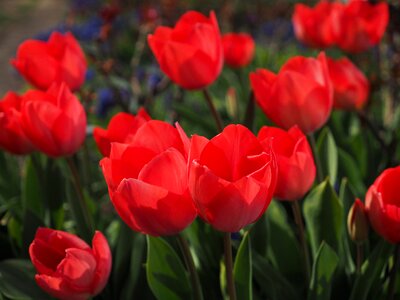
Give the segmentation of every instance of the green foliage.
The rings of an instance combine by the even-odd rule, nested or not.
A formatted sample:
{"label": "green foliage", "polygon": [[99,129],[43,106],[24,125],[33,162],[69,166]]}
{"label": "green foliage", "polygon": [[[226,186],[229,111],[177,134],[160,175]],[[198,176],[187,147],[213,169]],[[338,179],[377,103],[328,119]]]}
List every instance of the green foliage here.
{"label": "green foliage", "polygon": [[171,246],[166,241],[161,238],[158,238],[147,236],[147,255],[146,270],[148,283],[153,293],[157,299],[175,300],[191,299],[191,288],[188,276],[180,258]]}
{"label": "green foliage", "polygon": [[246,233],[243,238],[236,255],[233,272],[234,273],[234,277],[236,292],[238,299],[249,300],[253,300],[252,275],[252,253],[251,246],[250,237],[248,233]]}

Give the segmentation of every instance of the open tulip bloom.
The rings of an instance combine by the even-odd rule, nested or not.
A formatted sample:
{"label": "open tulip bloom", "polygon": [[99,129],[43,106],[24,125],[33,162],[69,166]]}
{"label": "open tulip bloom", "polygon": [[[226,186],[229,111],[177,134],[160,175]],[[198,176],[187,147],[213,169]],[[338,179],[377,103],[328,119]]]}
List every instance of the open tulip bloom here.
{"label": "open tulip bloom", "polygon": [[[25,82],[17,91],[4,91],[0,102],[0,299],[123,300],[139,299],[176,300],[321,300],[336,299],[351,300],[400,299],[400,194],[397,186],[400,181],[400,8],[396,1],[340,0],[320,0],[311,8],[299,1],[271,1],[267,9],[255,10],[252,1],[241,1],[239,6],[229,1],[196,1],[150,1],[73,1],[73,10],[57,32],[48,32],[22,42],[10,62]],[[283,14],[282,8],[293,8],[291,15]],[[201,5],[202,12],[190,10]]]}
{"label": "open tulip bloom", "polygon": [[82,240],[76,236],[63,231],[54,230],[47,228],[39,228],[36,233],[35,238],[29,248],[29,253],[32,261],[38,273],[35,277],[36,281],[41,288],[58,299],[65,300],[84,300],[101,292],[108,280],[110,274],[112,257],[110,249],[107,241],[102,233],[97,231],[94,235],[91,248]]}

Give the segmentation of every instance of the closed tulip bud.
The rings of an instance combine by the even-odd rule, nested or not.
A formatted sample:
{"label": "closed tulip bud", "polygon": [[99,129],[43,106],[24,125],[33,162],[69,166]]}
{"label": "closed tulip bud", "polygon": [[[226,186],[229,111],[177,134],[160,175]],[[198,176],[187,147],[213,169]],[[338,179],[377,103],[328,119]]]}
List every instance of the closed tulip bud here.
{"label": "closed tulip bud", "polygon": [[398,183],[400,179],[400,166],[393,168],[389,168],[383,171],[369,188],[366,195],[365,204],[368,217],[373,229],[386,240],[394,244],[398,244],[400,241],[400,196],[398,192]]}
{"label": "closed tulip bud", "polygon": [[255,43],[253,38],[249,34],[243,33],[228,33],[222,36],[222,43],[224,51],[224,60],[227,65],[233,68],[238,68],[246,66],[250,63],[253,58],[255,49]]}
{"label": "closed tulip bud", "polygon": [[348,232],[351,239],[356,243],[361,243],[365,242],[368,238],[368,233],[369,229],[368,220],[364,206],[360,199],[356,199],[354,203],[350,209],[348,214],[347,223]]}
{"label": "closed tulip bud", "polygon": [[86,135],[86,116],[84,108],[75,95],[71,93],[68,87],[64,83],[60,85],[55,84],[45,92],[36,90],[30,90],[22,96],[23,100],[22,107],[22,124],[26,134],[34,146],[39,150],[52,157],[57,157],[70,155],[75,153],[84,142]]}
{"label": "closed tulip bud", "polygon": [[358,110],[362,108],[366,102],[369,94],[369,82],[363,73],[347,58],[343,58],[336,60],[327,57],[328,68],[334,89],[334,102],[333,106],[335,109],[350,110]]}
{"label": "closed tulip bud", "polygon": [[322,127],[327,121],[331,113],[333,102],[333,90],[327,67],[325,54],[322,52],[315,58],[308,58],[300,56],[294,57],[287,61],[277,74],[265,69],[260,69],[250,74],[251,85],[254,92],[257,103],[261,108],[269,119],[279,126],[287,130],[296,124],[303,132],[308,134]]}
{"label": "closed tulip bud", "polygon": [[78,90],[84,82],[87,68],[85,56],[77,41],[71,33],[62,34],[54,31],[47,42],[35,40],[27,40],[20,45],[17,52],[16,58],[11,61],[13,65],[25,79],[37,88],[43,90],[47,90],[54,83],[60,83],[65,82],[68,87],[73,91]]}
{"label": "closed tulip bud", "polygon": [[63,300],[85,300],[100,293],[106,285],[111,271],[112,259],[111,252],[107,240],[101,232],[96,231],[92,241],[92,248],[85,242],[76,236],[67,232],[45,228],[39,228],[36,233],[35,237],[29,248],[29,252],[31,260],[37,271],[35,278],[36,282],[42,289],[55,298]]}
{"label": "closed tulip bud", "polygon": [[275,189],[277,178],[277,169],[275,157],[271,148],[265,149],[250,130],[241,125],[228,125],[221,133],[210,140],[200,136],[192,136],[189,158],[189,188],[200,216],[215,228],[224,232],[235,232],[248,225],[258,220],[268,207]]}
{"label": "closed tulip bud", "polygon": [[0,147],[11,153],[16,154],[27,154],[35,150],[35,147],[34,147],[25,133],[21,123],[21,112],[22,98],[13,92],[8,92],[0,102]]}
{"label": "closed tulip bud", "polygon": [[94,128],[93,135],[99,150],[103,156],[107,157],[110,155],[111,145],[114,142],[123,143],[128,141],[130,137],[132,137],[141,126],[151,119],[147,113],[142,107],[138,112],[136,116],[123,112],[116,114],[110,121],[107,129],[106,130],[99,127]]}
{"label": "closed tulip bud", "polygon": [[162,70],[171,80],[183,88],[191,90],[204,88],[212,83],[218,76],[222,70],[223,62],[223,52],[220,34],[218,24],[214,12],[211,12],[209,18],[195,11],[189,11],[179,19],[174,28],[158,26],[154,34],[148,36],[148,43]]}

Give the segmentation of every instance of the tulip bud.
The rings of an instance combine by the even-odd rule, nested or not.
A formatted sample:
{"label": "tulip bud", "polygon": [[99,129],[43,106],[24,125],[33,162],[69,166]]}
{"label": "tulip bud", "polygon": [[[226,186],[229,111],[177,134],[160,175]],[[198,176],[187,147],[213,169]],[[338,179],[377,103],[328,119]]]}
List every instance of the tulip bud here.
{"label": "tulip bud", "polygon": [[349,211],[347,222],[348,230],[350,237],[355,243],[363,243],[368,237],[368,222],[364,205],[361,201],[357,198],[352,206]]}

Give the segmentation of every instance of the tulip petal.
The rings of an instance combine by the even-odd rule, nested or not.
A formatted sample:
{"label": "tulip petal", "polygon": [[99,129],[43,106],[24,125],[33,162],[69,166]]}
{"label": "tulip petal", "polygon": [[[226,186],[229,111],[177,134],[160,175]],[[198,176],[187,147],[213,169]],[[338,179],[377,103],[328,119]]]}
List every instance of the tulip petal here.
{"label": "tulip petal", "polygon": [[90,288],[94,278],[94,275],[97,265],[96,261],[91,251],[83,250],[76,248],[69,248],[65,250],[66,254],[65,257],[58,266],[56,272],[75,290],[83,292],[91,292]]}
{"label": "tulip petal", "polygon": [[149,163],[145,165],[138,175],[138,179],[150,184],[164,188],[173,193],[180,195],[184,193],[187,189],[187,176],[186,161],[180,152],[173,148],[170,148],[152,159]]}
{"label": "tulip petal", "polygon": [[126,179],[121,182],[116,194],[121,197],[119,201],[123,201],[129,205],[131,216],[135,220],[139,227],[141,232],[155,236],[176,234],[188,226],[194,220],[196,213],[194,206],[191,199],[187,193],[180,195],[174,194],[163,188],[149,184],[143,182],[135,179]]}
{"label": "tulip petal", "polygon": [[93,289],[91,293],[93,295],[97,294],[104,288],[107,283],[111,271],[112,261],[112,255],[107,241],[103,234],[99,231],[96,231],[92,241],[92,247],[93,253],[96,259],[97,265],[96,273],[94,274],[95,278],[92,284]]}
{"label": "tulip petal", "polygon": [[185,153],[184,152],[182,141],[180,136],[177,130],[171,125],[165,122],[157,120],[150,120],[138,129],[136,134],[131,143],[136,147],[149,149],[155,153],[160,153],[166,150],[171,147],[178,149],[181,153]]}
{"label": "tulip petal", "polygon": [[40,275],[35,275],[35,279],[39,287],[40,287],[49,294],[54,297],[61,300],[87,300],[91,295],[87,293],[77,293],[68,286],[62,278],[58,277],[53,277],[42,274]]}

